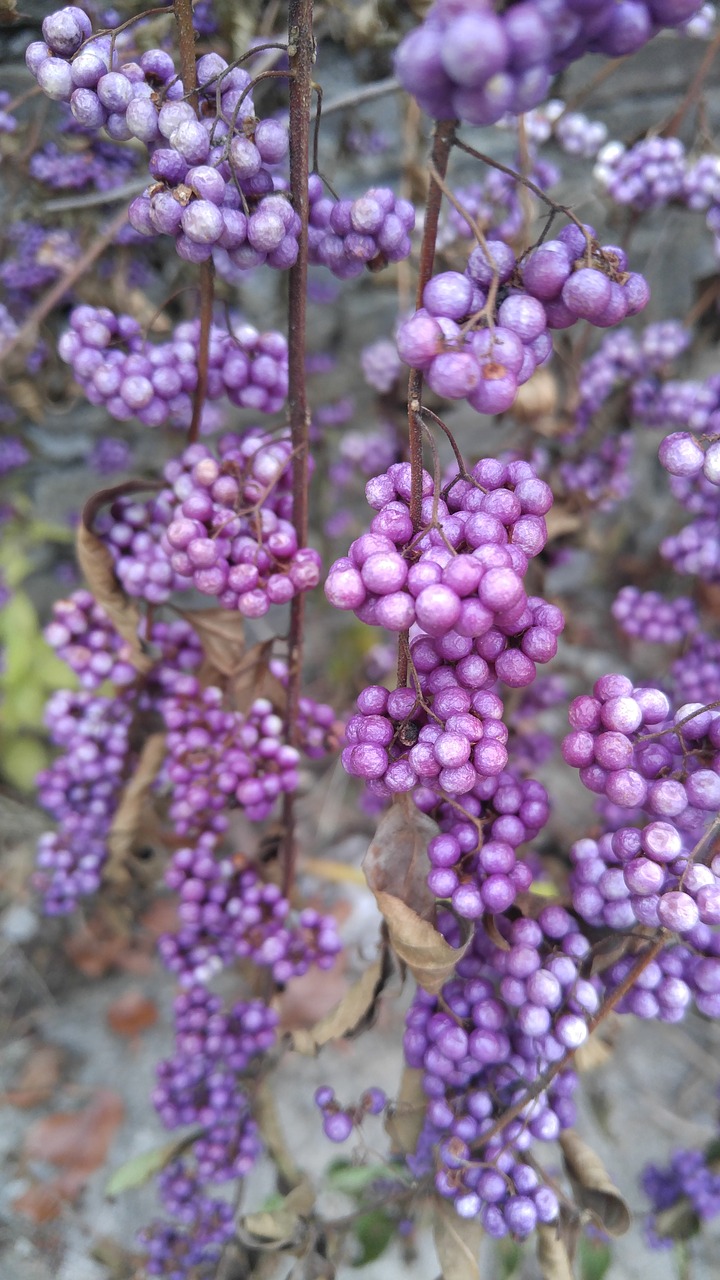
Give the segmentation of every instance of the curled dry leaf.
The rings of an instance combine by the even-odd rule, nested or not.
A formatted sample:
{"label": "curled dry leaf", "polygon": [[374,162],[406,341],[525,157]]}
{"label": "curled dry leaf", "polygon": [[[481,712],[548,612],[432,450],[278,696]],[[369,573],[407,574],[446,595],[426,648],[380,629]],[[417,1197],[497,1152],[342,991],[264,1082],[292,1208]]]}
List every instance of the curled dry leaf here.
{"label": "curled dry leaf", "polygon": [[64,1168],[82,1183],[104,1163],[112,1140],[123,1118],[124,1110],[121,1097],[112,1090],[98,1089],[84,1109],[70,1113],[58,1113],[41,1118],[32,1125],[25,1138],[24,1157],[30,1160],[38,1160]]}
{"label": "curled dry leaf", "polygon": [[483,1231],[481,1224],[477,1219],[465,1219],[460,1217],[449,1202],[436,1195],[433,1200],[433,1238],[439,1261],[443,1280],[480,1280],[479,1254]]}
{"label": "curled dry leaf", "polygon": [[138,849],[148,843],[147,830],[153,827],[155,817],[150,798],[152,786],[161,768],[165,755],[165,734],[157,733],[149,736],[143,745],[134,773],[124,789],[113,819],[107,839],[108,855],[103,874],[105,882],[120,887],[127,886],[139,865],[133,858]]}
{"label": "curled dry leaf", "polygon": [[97,511],[104,505],[123,495],[152,487],[143,481],[130,481],[110,489],[99,491],[84,506],[76,537],[76,550],[80,568],[97,603],[105,610],[118,633],[130,647],[129,659],[140,672],[148,671],[152,665],[152,660],[138,634],[141,617],[136,604],[128,598],[117,579],[111,554],[104,542],[94,532],[92,526]]}
{"label": "curled dry leaf", "polygon": [[59,1079],[62,1059],[62,1052],[57,1045],[38,1045],[31,1052],[18,1079],[10,1089],[0,1097],[0,1103],[8,1104],[18,1108],[32,1108],[48,1100],[52,1095]]}
{"label": "curled dry leaf", "polygon": [[141,1032],[156,1024],[158,1017],[157,1005],[139,989],[133,988],[124,993],[111,1004],[107,1011],[107,1022],[112,1031],[119,1035],[134,1038]]}
{"label": "curled dry leaf", "polygon": [[305,1175],[296,1164],[283,1134],[274,1097],[267,1080],[260,1080],[255,1096],[254,1116],[264,1145],[275,1164],[281,1181],[280,1190],[284,1186],[291,1190],[304,1183]]}
{"label": "curled dry leaf", "polygon": [[231,677],[229,688],[232,698],[234,709],[244,714],[257,698],[266,698],[271,702],[278,713],[283,714],[287,696],[285,686],[268,668],[272,653],[272,641],[266,641],[257,644],[246,651]]}
{"label": "curled dry leaf", "polygon": [[399,958],[408,966],[419,985],[432,994],[437,994],[464,954],[470,941],[469,929],[464,945],[458,949],[450,946],[431,922],[434,915],[436,899],[427,886],[427,877],[430,867],[427,851],[428,842],[437,832],[437,825],[418,809],[408,795],[401,795],[381,818],[376,832],[363,861],[365,876],[387,925],[392,946]]}
{"label": "curled dry leaf", "polygon": [[406,1066],[403,1071],[399,1093],[394,1106],[386,1117],[384,1127],[390,1138],[393,1154],[409,1154],[415,1152],[418,1139],[424,1123],[428,1100],[423,1088],[423,1070]]}
{"label": "curled dry leaf", "polygon": [[309,1030],[299,1029],[292,1034],[292,1047],[302,1054],[313,1055],[325,1044],[341,1038],[352,1038],[371,1026],[376,1017],[379,997],[393,971],[388,947],[383,944],[380,953],[375,961],[345,994],[338,1004]]}
{"label": "curled dry leaf", "polygon": [[201,643],[205,660],[205,669],[203,673],[203,683],[211,684],[216,682],[218,677],[229,677],[234,674],[243,657],[245,647],[244,634],[244,617],[239,613],[217,608],[179,611],[181,617],[194,628]]}
{"label": "curled dry leaf", "polygon": [[565,1242],[560,1234],[556,1225],[539,1224],[537,1231],[537,1252],[538,1262],[543,1280],[574,1280],[572,1266]]}
{"label": "curled dry leaf", "polygon": [[66,1200],[57,1186],[51,1183],[35,1183],[11,1202],[14,1211],[38,1225],[55,1220],[61,1213]]}
{"label": "curled dry leaf", "polygon": [[599,1157],[579,1136],[572,1128],[563,1132],[559,1139],[567,1172],[572,1183],[575,1196],[579,1205],[594,1214],[608,1233],[614,1236],[622,1235],[629,1229],[631,1222],[630,1211],[622,1195],[612,1182]]}
{"label": "curled dry leaf", "polygon": [[304,1178],[284,1199],[281,1207],[271,1211],[262,1211],[246,1215],[241,1220],[239,1233],[241,1240],[255,1248],[269,1250],[291,1249],[302,1244],[307,1234],[307,1221],[312,1213],[315,1203],[315,1193],[308,1179]]}

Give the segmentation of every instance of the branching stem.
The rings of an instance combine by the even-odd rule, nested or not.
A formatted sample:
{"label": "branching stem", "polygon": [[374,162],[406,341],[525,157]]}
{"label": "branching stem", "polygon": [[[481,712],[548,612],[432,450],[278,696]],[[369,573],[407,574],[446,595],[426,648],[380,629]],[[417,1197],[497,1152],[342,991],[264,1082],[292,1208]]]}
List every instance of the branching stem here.
{"label": "branching stem", "polygon": [[[308,443],[310,415],[306,383],[306,318],[309,212],[308,189],[312,75],[315,53],[313,30],[313,0],[289,0],[288,17],[290,74],[289,89],[290,147],[289,151],[290,185],[294,206],[301,223],[298,257],[289,274],[288,323],[289,397],[289,421],[293,453],[292,466],[293,520],[299,548],[306,546],[308,539]],[[292,743],[296,737],[304,636],[304,595],[301,591],[291,600],[288,651],[288,674],[286,720],[287,739]],[[291,793],[284,798],[284,843],[282,854],[282,891],[288,897],[294,881],[296,857],[294,801]]]}

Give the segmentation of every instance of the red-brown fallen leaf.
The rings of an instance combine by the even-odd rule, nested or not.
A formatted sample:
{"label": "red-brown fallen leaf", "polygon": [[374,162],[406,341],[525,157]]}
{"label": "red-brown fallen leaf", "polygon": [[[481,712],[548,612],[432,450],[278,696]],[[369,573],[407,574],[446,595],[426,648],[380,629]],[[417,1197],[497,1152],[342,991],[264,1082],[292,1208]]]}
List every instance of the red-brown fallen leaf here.
{"label": "red-brown fallen leaf", "polygon": [[75,1112],[60,1112],[37,1120],[27,1132],[24,1145],[25,1159],[38,1160],[66,1168],[73,1174],[87,1177],[104,1163],[112,1140],[123,1118],[124,1108],[121,1096],[111,1090],[99,1089],[94,1094],[85,1108]]}
{"label": "red-brown fallen leaf", "polygon": [[31,1186],[23,1193],[11,1202],[14,1210],[38,1225],[54,1220],[61,1214],[64,1198],[54,1184],[46,1183],[38,1183]]}
{"label": "red-brown fallen leaf", "polygon": [[277,1007],[280,1019],[280,1024],[283,1030],[295,1030],[301,1028],[310,1028],[334,1007],[342,999],[349,987],[348,979],[336,969],[321,971],[313,969],[306,974],[290,980],[278,1001]]}
{"label": "red-brown fallen leaf", "polygon": [[41,1044],[32,1050],[15,1084],[4,1094],[0,1096],[0,1104],[4,1103],[23,1109],[37,1106],[51,1097],[59,1078],[62,1053],[58,1046]]}
{"label": "red-brown fallen leaf", "polygon": [[140,923],[142,927],[150,936],[154,940],[158,938],[163,934],[176,931],[179,927],[179,922],[177,902],[172,897],[161,897],[156,899],[140,918]]}
{"label": "red-brown fallen leaf", "polygon": [[116,1034],[131,1037],[135,1037],[141,1032],[154,1025],[158,1019],[158,1012],[156,1004],[140,990],[132,987],[115,1000],[107,1010],[107,1023]]}

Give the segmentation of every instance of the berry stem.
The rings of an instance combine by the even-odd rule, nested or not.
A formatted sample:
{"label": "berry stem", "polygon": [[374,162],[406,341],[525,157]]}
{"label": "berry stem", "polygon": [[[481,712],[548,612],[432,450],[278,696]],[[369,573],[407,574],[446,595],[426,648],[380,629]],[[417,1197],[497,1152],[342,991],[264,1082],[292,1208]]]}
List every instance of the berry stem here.
{"label": "berry stem", "polygon": [[[312,70],[315,56],[313,28],[313,0],[289,0],[288,10],[289,96],[289,156],[290,186],[294,207],[300,219],[297,260],[289,272],[288,335],[289,421],[293,453],[292,466],[293,520],[299,548],[306,546],[308,538],[308,440],[310,416],[306,383],[306,324],[309,201],[308,194]],[[290,744],[296,740],[304,629],[304,593],[300,592],[291,600],[288,648],[288,673],[286,719],[286,735]],[[287,793],[284,803],[283,894],[288,897],[294,880],[296,857],[293,793]]]}
{"label": "berry stem", "polygon": [[190,103],[196,113],[198,105],[195,53],[195,33],[193,25],[193,9],[192,0],[174,0],[174,12],[178,41],[181,77],[186,100]]}
{"label": "berry stem", "polygon": [[[421,308],[423,291],[432,275],[442,197],[442,190],[436,178],[444,179],[451,149],[455,140],[456,120],[437,121],[434,130],[429,183],[421,248],[416,306]],[[411,368],[408,385],[408,421],[409,459],[411,466],[411,489],[410,514],[415,531],[419,531],[421,520],[422,490],[422,448],[423,436],[422,405],[423,374],[421,370]],[[397,683],[400,688],[407,684],[407,635],[400,635],[397,664]]]}

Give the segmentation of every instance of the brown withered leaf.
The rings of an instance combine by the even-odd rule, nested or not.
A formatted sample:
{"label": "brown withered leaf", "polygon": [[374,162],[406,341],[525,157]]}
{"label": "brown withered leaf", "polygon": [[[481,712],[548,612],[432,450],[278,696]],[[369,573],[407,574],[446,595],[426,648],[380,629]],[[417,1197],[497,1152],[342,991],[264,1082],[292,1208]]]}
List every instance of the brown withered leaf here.
{"label": "brown withered leaf", "polygon": [[545,519],[547,528],[547,539],[549,543],[558,538],[578,531],[584,523],[580,514],[569,510],[560,503],[556,503],[546,515]]}
{"label": "brown withered leaf", "polygon": [[311,969],[304,974],[289,980],[274,1001],[279,1017],[279,1025],[282,1032],[294,1032],[300,1029],[307,1031],[333,1010],[349,990],[350,984],[340,965],[323,971]]}
{"label": "brown withered leaf", "polygon": [[40,1160],[66,1169],[80,1185],[98,1168],[103,1164],[116,1131],[123,1119],[124,1109],[121,1096],[110,1090],[98,1089],[84,1108],[75,1112],[61,1112],[41,1118],[32,1125],[25,1136],[24,1157],[31,1160]]}
{"label": "brown withered leaf", "polygon": [[59,1217],[66,1202],[66,1198],[55,1183],[47,1183],[39,1182],[33,1184],[24,1192],[11,1202],[14,1211],[38,1225],[52,1221]]}
{"label": "brown withered leaf", "polygon": [[22,1109],[35,1107],[48,1100],[52,1095],[59,1079],[63,1054],[58,1046],[40,1044],[32,1050],[18,1079],[10,1089],[0,1097],[0,1104],[8,1104]]}
{"label": "brown withered leaf", "polygon": [[282,1131],[274,1096],[267,1080],[263,1079],[259,1084],[255,1096],[254,1115],[263,1143],[274,1163],[279,1176],[279,1191],[292,1190],[303,1182],[305,1175],[296,1163]]}
{"label": "brown withered leaf", "polygon": [[282,1205],[276,1209],[247,1214],[240,1220],[239,1235],[242,1242],[256,1248],[267,1250],[281,1250],[300,1245],[307,1234],[307,1221],[312,1213],[315,1203],[315,1191],[306,1176],[284,1199]]}
{"label": "brown withered leaf", "polygon": [[138,988],[130,988],[110,1004],[106,1016],[108,1024],[112,1031],[119,1035],[131,1038],[137,1037],[139,1033],[155,1025],[158,1019],[157,1005]]}
{"label": "brown withered leaf", "polygon": [[406,1154],[415,1152],[418,1138],[422,1129],[428,1104],[428,1100],[423,1088],[423,1070],[405,1066],[401,1079],[400,1088],[394,1107],[388,1112],[384,1124],[385,1129],[391,1139],[391,1148],[394,1154]]}
{"label": "brown withered leaf", "polygon": [[574,1063],[575,1069],[582,1073],[594,1070],[606,1064],[613,1054],[613,1043],[604,1032],[613,1030],[604,1025],[593,1032],[574,1054]]}
{"label": "brown withered leaf", "polygon": [[431,922],[435,908],[435,898],[426,884],[430,866],[427,850],[428,842],[437,831],[437,825],[418,809],[410,797],[404,794],[398,797],[382,817],[362,864],[367,881],[387,925],[392,946],[399,959],[409,968],[419,985],[432,994],[437,994],[465,952],[470,940],[469,929],[463,946],[457,949],[450,946]]}
{"label": "brown withered leaf", "polygon": [[558,403],[558,386],[556,378],[548,369],[540,368],[519,388],[513,407],[513,416],[523,421],[533,421],[544,418],[555,413]]}
{"label": "brown withered leaf", "polygon": [[245,652],[244,635],[244,618],[242,614],[219,608],[178,611],[181,617],[194,628],[201,643],[206,663],[203,682],[209,684],[217,681],[217,677],[229,677],[233,675],[242,661]]}
{"label": "brown withered leaf", "polygon": [[93,531],[93,520],[100,507],[118,497],[150,486],[140,481],[129,481],[122,485],[98,492],[84,506],[76,537],[76,553],[81,570],[96,601],[106,612],[118,633],[127,643],[130,650],[129,659],[139,671],[146,672],[152,665],[152,660],[138,634],[140,615],[138,607],[124,592],[115,574],[111,553],[105,544]]}
{"label": "brown withered leaf", "polygon": [[262,697],[268,699],[280,715],[284,712],[287,695],[285,687],[282,683],[269,669],[269,664],[272,653],[272,641],[265,641],[257,644],[246,651],[231,678],[229,689],[235,709],[244,714],[255,700]]}
{"label": "brown withered leaf", "polygon": [[483,1232],[482,1224],[476,1219],[465,1219],[460,1217],[449,1202],[439,1196],[433,1198],[433,1237],[443,1280],[480,1280],[479,1254]]}
{"label": "brown withered leaf", "polygon": [[574,1280],[571,1262],[565,1243],[556,1225],[539,1224],[537,1230],[537,1252],[538,1262],[543,1280]]}
{"label": "brown withered leaf", "polygon": [[150,797],[151,789],[165,758],[165,734],[157,733],[149,736],[143,746],[134,772],[124,789],[107,837],[108,855],[103,872],[104,882],[121,887],[126,886],[137,873],[138,863],[132,861],[133,854],[141,844],[145,844],[148,829],[152,827],[154,817]]}
{"label": "brown withered leaf", "polygon": [[377,1013],[379,997],[392,972],[392,963],[388,948],[384,943],[377,958],[346,993],[337,1005],[308,1031],[301,1028],[293,1032],[291,1039],[292,1047],[300,1053],[312,1056],[325,1044],[343,1038],[353,1038],[372,1025]]}
{"label": "brown withered leaf", "polygon": [[612,1182],[599,1157],[579,1136],[573,1129],[566,1129],[559,1139],[567,1172],[572,1184],[575,1197],[579,1205],[592,1213],[610,1235],[618,1236],[627,1232],[631,1223],[630,1211],[622,1195]]}

